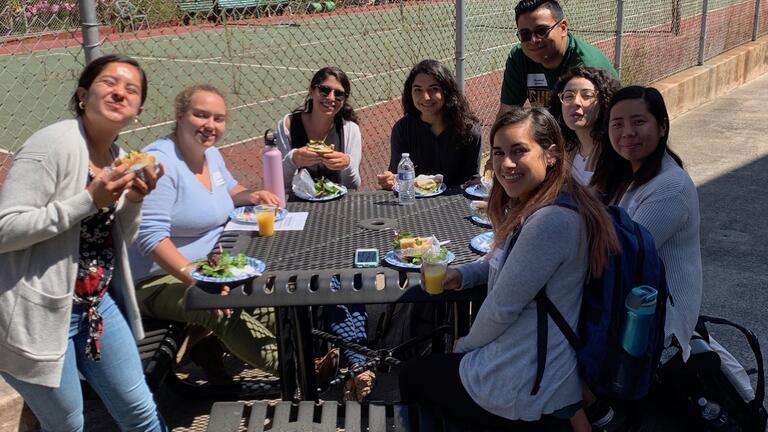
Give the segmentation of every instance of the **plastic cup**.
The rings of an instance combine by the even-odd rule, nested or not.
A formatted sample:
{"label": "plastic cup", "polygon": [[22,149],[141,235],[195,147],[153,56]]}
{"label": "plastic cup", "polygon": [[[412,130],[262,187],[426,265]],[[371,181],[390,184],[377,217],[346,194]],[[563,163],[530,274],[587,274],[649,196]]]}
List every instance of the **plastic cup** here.
{"label": "plastic cup", "polygon": [[441,294],[444,290],[442,284],[447,268],[447,263],[443,261],[435,254],[427,252],[422,257],[422,264],[421,268],[425,283],[425,290],[428,294],[433,295]]}
{"label": "plastic cup", "polygon": [[259,228],[259,235],[265,237],[274,235],[274,222],[277,206],[270,204],[263,204],[255,207],[256,218]]}

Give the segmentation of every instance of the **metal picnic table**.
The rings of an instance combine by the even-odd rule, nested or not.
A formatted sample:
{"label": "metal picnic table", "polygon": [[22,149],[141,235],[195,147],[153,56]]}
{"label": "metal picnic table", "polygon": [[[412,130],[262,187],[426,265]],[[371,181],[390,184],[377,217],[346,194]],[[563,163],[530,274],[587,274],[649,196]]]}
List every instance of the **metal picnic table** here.
{"label": "metal picnic table", "polygon": [[[385,254],[391,250],[395,231],[408,231],[418,236],[433,235],[442,241],[449,240],[448,249],[455,254],[454,266],[478,259],[481,255],[469,247],[470,239],[490,229],[471,222],[470,197],[458,188],[451,188],[435,197],[417,199],[416,203],[404,206],[398,205],[396,196],[390,192],[351,192],[337,199],[323,202],[306,202],[292,198],[287,205],[289,212],[309,212],[304,229],[300,231],[276,231],[273,237],[260,237],[256,231],[226,231],[220,240],[226,249],[261,259],[267,264],[262,275],[239,285],[230,285],[230,295],[221,296],[217,288],[198,284],[188,289],[185,299],[187,309],[277,307],[277,335],[279,347],[281,388],[284,400],[292,398],[298,388],[301,400],[317,400],[312,349],[311,321],[308,307],[327,304],[366,304],[408,302],[464,302],[483,299],[485,290],[453,291],[432,297],[421,290],[418,271],[389,266],[383,262]],[[378,248],[383,267],[361,269],[352,267],[356,248]],[[331,284],[332,278],[336,278],[340,284]]]}

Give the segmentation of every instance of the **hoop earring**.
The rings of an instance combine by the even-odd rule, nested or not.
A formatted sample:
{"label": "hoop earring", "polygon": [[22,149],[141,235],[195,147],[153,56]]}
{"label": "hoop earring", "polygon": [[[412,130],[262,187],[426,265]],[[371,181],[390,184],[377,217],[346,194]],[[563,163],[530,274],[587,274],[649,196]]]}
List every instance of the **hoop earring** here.
{"label": "hoop earring", "polygon": [[78,104],[78,107],[82,110],[84,111],[85,109],[85,105],[84,101],[81,100]]}

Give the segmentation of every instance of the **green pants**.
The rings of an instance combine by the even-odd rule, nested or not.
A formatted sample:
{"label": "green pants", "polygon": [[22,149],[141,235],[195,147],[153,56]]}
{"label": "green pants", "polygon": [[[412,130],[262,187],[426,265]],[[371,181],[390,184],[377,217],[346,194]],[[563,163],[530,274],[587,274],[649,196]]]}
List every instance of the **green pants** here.
{"label": "green pants", "polygon": [[211,311],[189,311],[184,308],[183,301],[186,286],[173,276],[167,275],[146,280],[137,285],[136,289],[139,305],[143,315],[155,318],[197,324],[202,326],[213,332],[232,354],[254,367],[269,373],[275,373],[278,366],[278,350],[274,334],[275,324],[275,313],[273,308],[258,308],[251,310],[237,310],[228,318],[218,317]]}

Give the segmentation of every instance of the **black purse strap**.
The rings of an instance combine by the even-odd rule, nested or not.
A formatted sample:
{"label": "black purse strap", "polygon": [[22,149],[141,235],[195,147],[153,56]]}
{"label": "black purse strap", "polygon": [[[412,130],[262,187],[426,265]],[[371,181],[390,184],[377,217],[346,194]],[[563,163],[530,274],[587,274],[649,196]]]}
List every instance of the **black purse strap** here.
{"label": "black purse strap", "polygon": [[726,319],[715,317],[701,315],[696,326],[697,331],[707,342],[711,342],[708,332],[705,325],[707,323],[729,326],[737,329],[745,336],[756,360],[758,373],[756,389],[755,390],[755,398],[750,403],[754,409],[758,409],[762,407],[765,395],[765,383],[763,359],[758,339],[753,332],[740,325]]}

